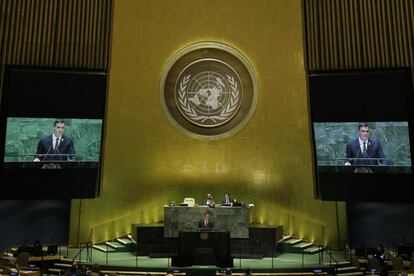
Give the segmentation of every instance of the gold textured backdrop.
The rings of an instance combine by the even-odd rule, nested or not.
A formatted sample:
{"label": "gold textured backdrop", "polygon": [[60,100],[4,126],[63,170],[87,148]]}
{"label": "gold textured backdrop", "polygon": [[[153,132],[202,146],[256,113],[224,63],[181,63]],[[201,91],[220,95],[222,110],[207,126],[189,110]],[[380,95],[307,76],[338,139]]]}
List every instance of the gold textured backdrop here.
{"label": "gold textured backdrop", "polygon": [[23,65],[85,68],[108,69],[110,22],[113,0],[92,0],[88,1],[66,0],[0,0],[0,67],[6,64]]}
{"label": "gold textured backdrop", "polygon": [[410,0],[304,0],[305,6],[305,17],[308,70],[357,69],[403,67],[414,66],[414,1]]}
{"label": "gold textured backdrop", "polygon": [[[199,203],[209,191],[219,200],[227,190],[240,201],[251,202],[256,205],[251,211],[251,222],[275,225],[284,225],[284,232],[319,243],[336,246],[346,240],[346,229],[344,205],[338,204],[338,218],[335,203],[314,200],[310,133],[308,114],[305,63],[302,0],[226,0],[191,0],[171,1],[131,0],[126,1],[115,1],[114,7],[106,137],[101,194],[99,199],[73,200],[72,205],[70,235],[70,243],[90,240],[97,242],[117,237],[130,232],[132,223],[152,224],[163,220],[163,205],[170,200],[180,201],[185,197],[195,197]],[[186,46],[199,41],[217,41],[235,47],[247,56],[257,73],[260,91],[256,112],[246,127],[231,137],[215,141],[198,140],[181,133],[170,124],[161,107],[158,91],[162,70],[174,53]]]}
{"label": "gold textured backdrop", "polygon": [[45,66],[56,67],[107,69],[109,60],[110,30],[113,0],[92,0],[88,1],[66,0],[0,0],[0,89],[2,86],[4,65],[16,65]]}

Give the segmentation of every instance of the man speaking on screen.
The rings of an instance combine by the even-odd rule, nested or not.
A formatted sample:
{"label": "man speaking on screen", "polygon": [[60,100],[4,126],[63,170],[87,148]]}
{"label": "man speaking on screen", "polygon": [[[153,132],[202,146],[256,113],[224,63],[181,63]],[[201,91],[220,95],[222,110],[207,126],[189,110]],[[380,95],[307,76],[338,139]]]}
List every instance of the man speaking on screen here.
{"label": "man speaking on screen", "polygon": [[381,144],[378,140],[369,138],[369,125],[366,123],[360,123],[358,126],[358,138],[354,139],[347,143],[346,148],[346,158],[350,158],[344,164],[348,166],[353,165],[361,166],[366,166],[387,165],[387,162],[381,146]]}
{"label": "man speaking on screen", "polygon": [[37,149],[36,156],[33,161],[76,161],[76,154],[74,146],[74,143],[72,138],[63,134],[64,132],[65,124],[63,120],[56,120],[53,125],[53,133],[39,140]]}

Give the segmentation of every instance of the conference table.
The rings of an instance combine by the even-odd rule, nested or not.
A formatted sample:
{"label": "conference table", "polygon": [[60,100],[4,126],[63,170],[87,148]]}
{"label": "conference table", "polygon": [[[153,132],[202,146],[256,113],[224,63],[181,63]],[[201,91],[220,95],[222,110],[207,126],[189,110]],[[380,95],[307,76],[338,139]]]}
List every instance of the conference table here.
{"label": "conference table", "polygon": [[237,207],[216,205],[215,208],[204,206],[189,207],[185,206],[170,206],[166,205],[164,208],[164,238],[178,238],[180,232],[189,232],[198,230],[198,222],[203,219],[203,216],[206,211],[209,215],[211,220],[214,224],[215,231],[230,232],[230,238],[247,239],[249,238],[249,208],[244,206]]}

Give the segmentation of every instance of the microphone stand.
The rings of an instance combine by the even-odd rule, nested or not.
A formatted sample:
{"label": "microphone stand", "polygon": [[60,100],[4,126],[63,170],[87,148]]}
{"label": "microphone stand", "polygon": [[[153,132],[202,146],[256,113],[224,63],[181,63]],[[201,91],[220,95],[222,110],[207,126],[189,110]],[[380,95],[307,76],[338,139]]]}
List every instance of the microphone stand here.
{"label": "microphone stand", "polygon": [[53,145],[50,145],[47,151],[42,160],[45,160],[47,157],[49,153],[52,146]]}

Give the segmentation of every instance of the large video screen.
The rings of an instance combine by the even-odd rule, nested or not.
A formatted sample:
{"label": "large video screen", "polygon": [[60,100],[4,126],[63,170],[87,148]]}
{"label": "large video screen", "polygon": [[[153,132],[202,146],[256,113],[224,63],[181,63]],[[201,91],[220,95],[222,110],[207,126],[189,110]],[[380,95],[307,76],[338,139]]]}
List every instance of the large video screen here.
{"label": "large video screen", "polygon": [[409,202],[414,201],[414,181],[412,164],[413,148],[413,90],[411,72],[407,67],[392,70],[346,71],[334,71],[312,72],[309,76],[309,92],[313,139],[316,188],[316,195],[323,200],[364,201],[402,201]]}
{"label": "large video screen", "polygon": [[411,155],[409,133],[408,122],[332,122],[326,122],[322,123],[314,123],[314,130],[317,162],[318,170],[328,172],[369,173],[412,173]]}
{"label": "large video screen", "polygon": [[0,192],[0,199],[74,198],[92,198],[99,195],[100,173],[104,131],[106,95],[106,71],[17,66],[7,66],[4,74],[1,104],[0,127]]}
{"label": "large video screen", "polygon": [[[102,119],[61,119],[39,118],[19,118],[9,117],[7,120],[4,163],[13,163],[8,165],[10,167],[17,163],[27,162],[29,166],[37,164],[32,162],[48,163],[69,162],[88,162],[94,166],[99,162],[101,146]],[[42,169],[43,165],[37,167]]]}

